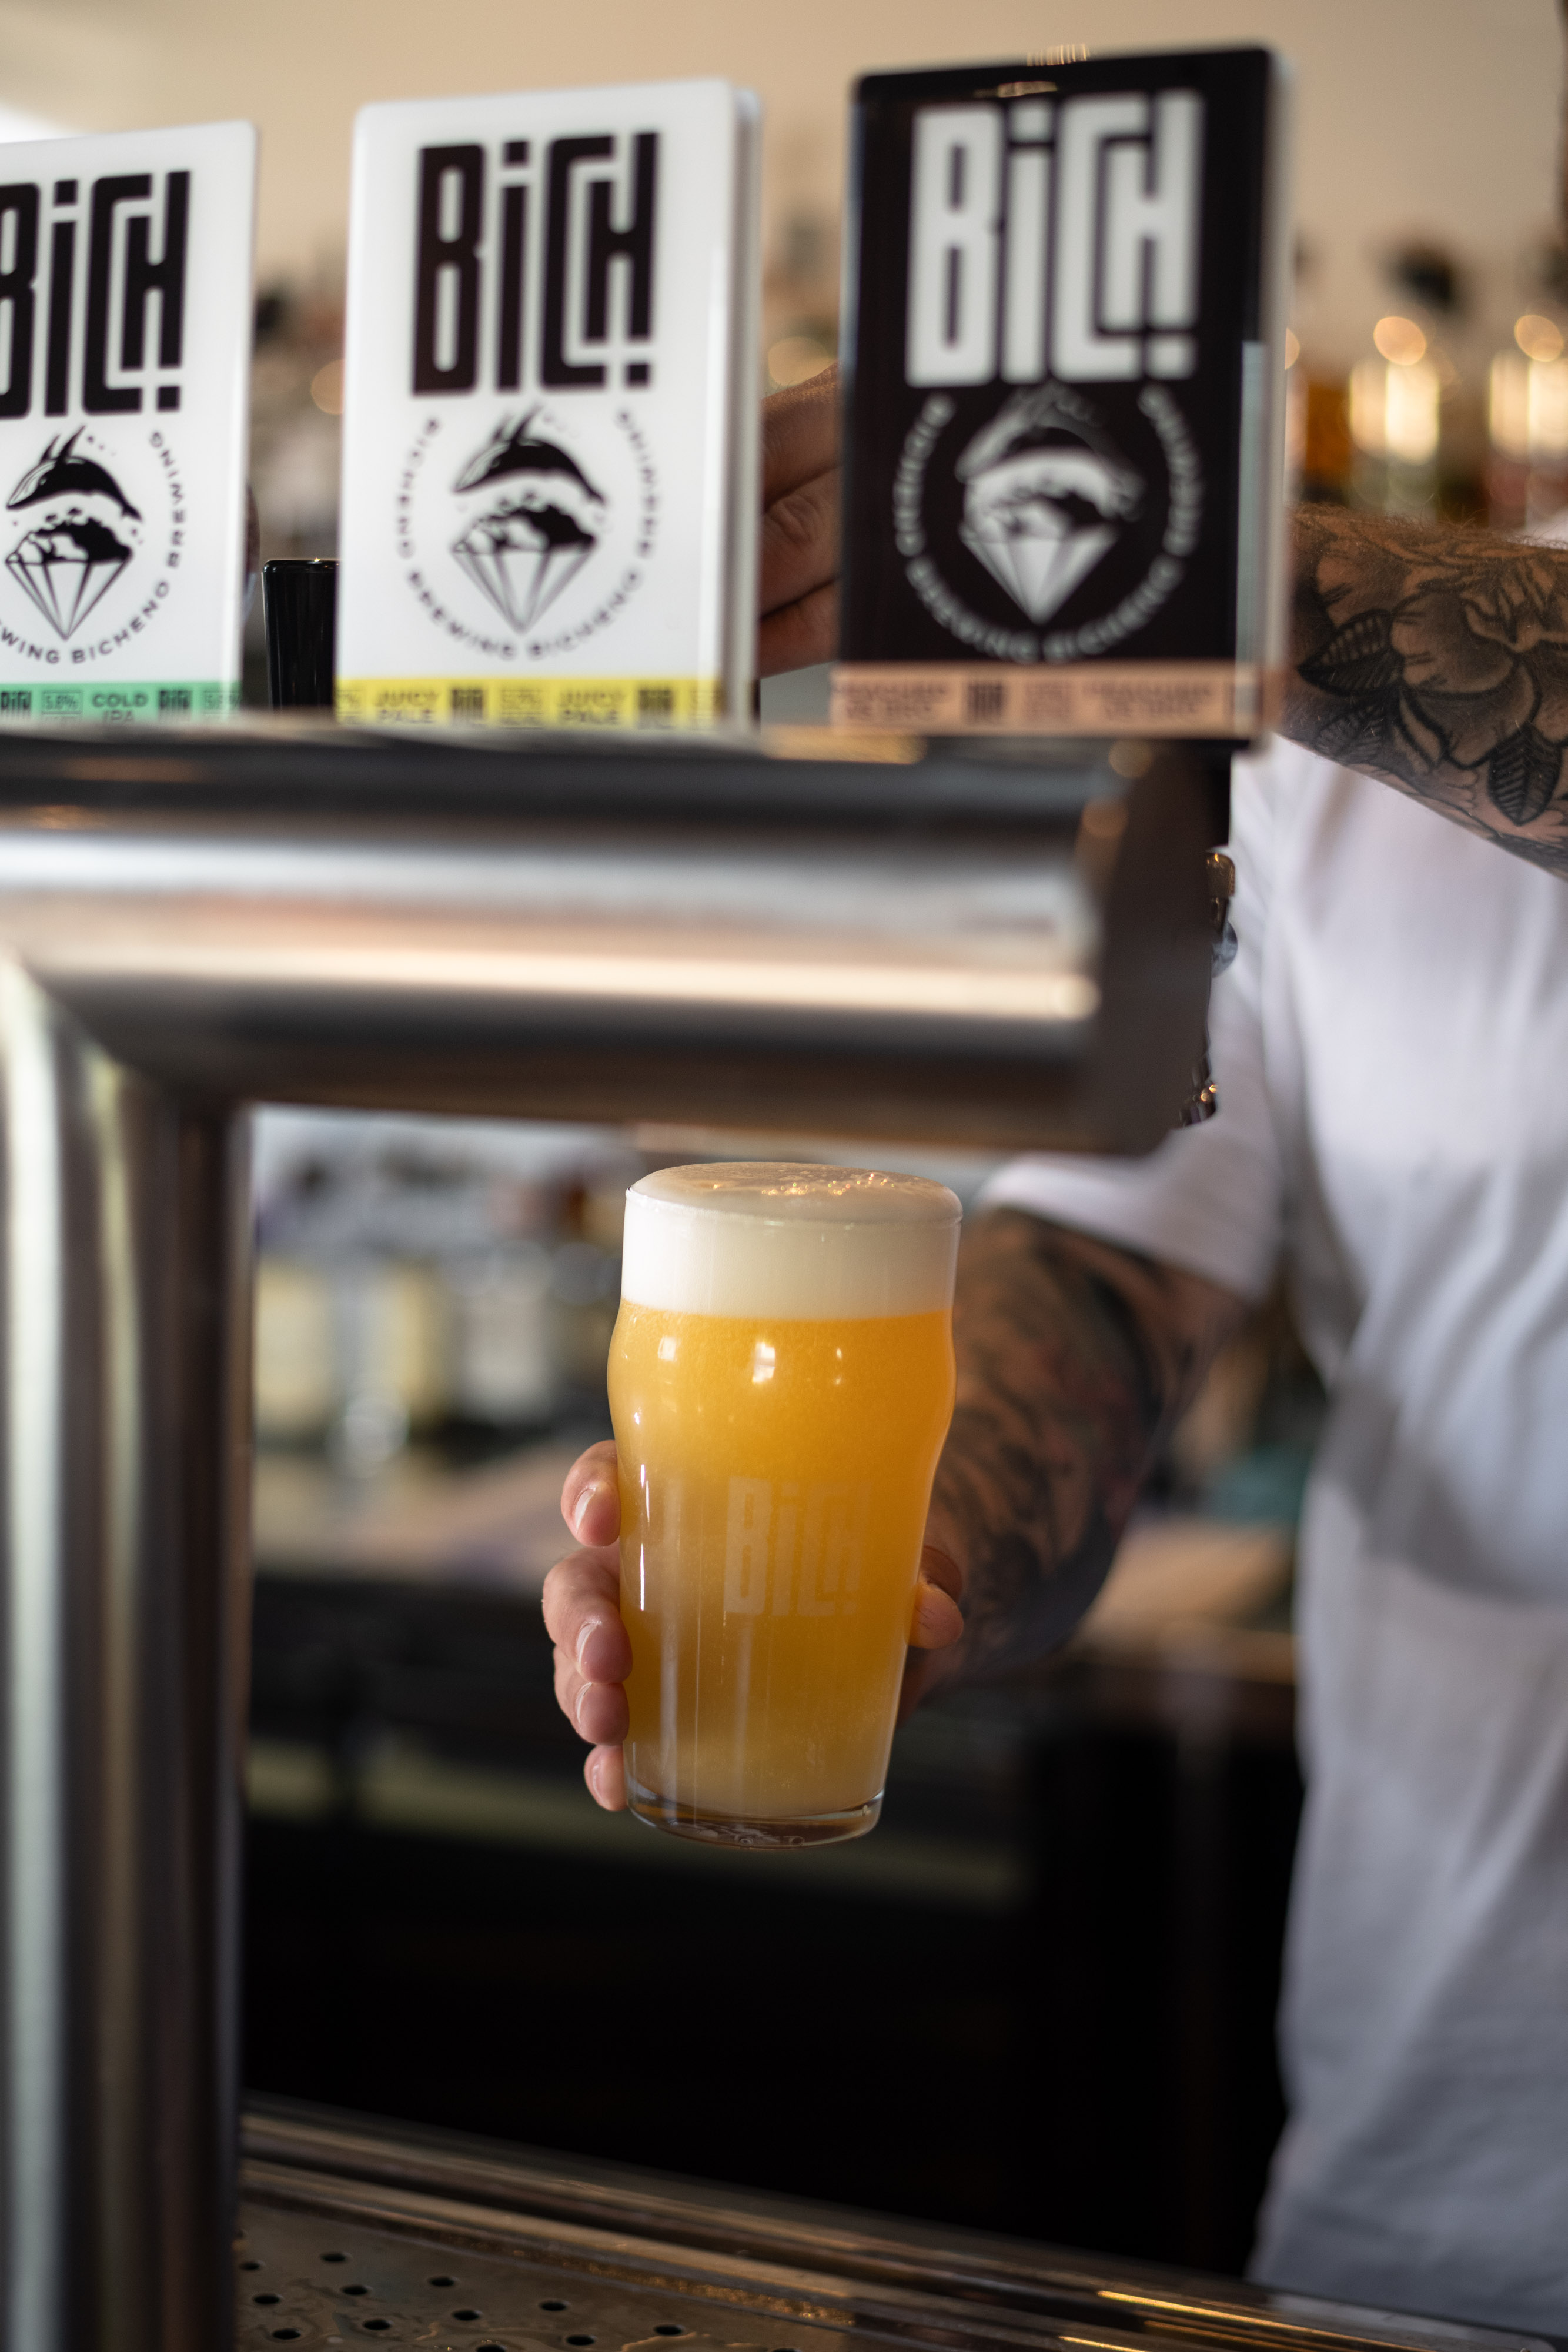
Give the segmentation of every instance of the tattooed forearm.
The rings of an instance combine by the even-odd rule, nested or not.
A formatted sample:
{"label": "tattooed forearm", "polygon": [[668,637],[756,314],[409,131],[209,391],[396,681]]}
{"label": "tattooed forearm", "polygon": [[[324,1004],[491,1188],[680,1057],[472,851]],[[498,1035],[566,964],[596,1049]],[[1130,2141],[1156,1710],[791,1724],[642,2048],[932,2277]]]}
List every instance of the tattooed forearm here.
{"label": "tattooed forearm", "polygon": [[1218,1286],[1015,1210],[985,1214],[966,1233],[954,1318],[958,1370],[957,1406],[934,1493],[932,1537],[954,1555],[962,1573],[966,1636],[955,1652],[930,1655],[928,1676],[984,1672],[1046,1651],[1068,1633],[1099,1590],[1160,1433],[1186,1403],[1240,1307]]}
{"label": "tattooed forearm", "polygon": [[1568,878],[1568,786],[1563,772],[1568,737],[1568,552],[1450,528],[1440,531],[1404,521],[1315,506],[1297,510],[1293,645],[1281,731],[1341,763],[1375,773],[1533,863]]}

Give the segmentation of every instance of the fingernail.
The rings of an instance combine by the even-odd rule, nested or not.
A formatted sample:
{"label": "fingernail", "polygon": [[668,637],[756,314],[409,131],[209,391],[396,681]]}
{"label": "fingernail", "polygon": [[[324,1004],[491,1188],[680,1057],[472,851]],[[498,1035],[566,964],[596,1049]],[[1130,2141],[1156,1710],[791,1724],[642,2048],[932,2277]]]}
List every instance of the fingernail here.
{"label": "fingernail", "polygon": [[581,1533],[583,1523],[593,1501],[601,1490],[597,1483],[587,1487],[580,1497],[573,1514],[572,1524],[574,1532]]}
{"label": "fingernail", "polygon": [[580,1673],[584,1673],[583,1657],[589,1640],[600,1630],[601,1620],[589,1620],[580,1631],[575,1654],[575,1663]]}
{"label": "fingernail", "polygon": [[580,1730],[580,1717],[582,1706],[587,1696],[593,1685],[584,1683],[580,1687],[574,1702],[573,1714],[575,1722]]}

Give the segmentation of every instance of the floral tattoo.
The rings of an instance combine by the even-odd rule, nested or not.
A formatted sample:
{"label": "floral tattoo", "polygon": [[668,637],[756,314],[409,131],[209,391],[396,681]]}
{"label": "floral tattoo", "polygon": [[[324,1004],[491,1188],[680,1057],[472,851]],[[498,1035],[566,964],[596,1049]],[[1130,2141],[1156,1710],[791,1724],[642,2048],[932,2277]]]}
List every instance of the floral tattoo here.
{"label": "floral tattoo", "polygon": [[1295,669],[1288,687],[1281,731],[1343,764],[1374,772],[1524,857],[1568,878],[1568,787],[1563,773],[1568,738],[1568,552],[1456,530],[1440,532],[1385,518],[1309,506],[1296,515]]}
{"label": "floral tattoo", "polygon": [[1097,1593],[1134,1502],[1157,1435],[1187,1402],[1241,1307],[1218,1287],[1113,1245],[1006,1207],[970,1221],[961,1247],[955,1322],[958,1399],[933,1495],[932,1539],[961,1568],[966,1634],[956,1651],[920,1654],[910,1673],[915,1694],[954,1675],[988,1675],[1041,1654],[1062,1641]]}

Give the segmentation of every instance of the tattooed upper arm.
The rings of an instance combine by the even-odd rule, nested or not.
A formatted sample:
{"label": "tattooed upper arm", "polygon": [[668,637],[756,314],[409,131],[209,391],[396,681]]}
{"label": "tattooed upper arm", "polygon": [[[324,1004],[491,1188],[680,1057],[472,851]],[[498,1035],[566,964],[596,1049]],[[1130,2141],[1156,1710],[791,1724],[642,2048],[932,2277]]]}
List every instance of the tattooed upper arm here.
{"label": "tattooed upper arm", "polygon": [[1458,529],[1439,530],[1384,517],[1309,506],[1296,517],[1293,671],[1288,682],[1281,731],[1337,761],[1378,775],[1526,859],[1568,877],[1568,791],[1563,770],[1568,740],[1568,552]]}
{"label": "tattooed upper arm", "polygon": [[1190,1398],[1213,1352],[1242,1311],[1239,1302],[1212,1284],[1019,1211],[1000,1208],[981,1217],[965,1233],[954,1318],[959,1383],[953,1427],[937,1473],[931,1534],[962,1570],[966,1636],[955,1652],[931,1654],[917,1669],[924,1680],[992,1669],[1049,1648],[1070,1631],[1102,1583],[1160,1433]]}

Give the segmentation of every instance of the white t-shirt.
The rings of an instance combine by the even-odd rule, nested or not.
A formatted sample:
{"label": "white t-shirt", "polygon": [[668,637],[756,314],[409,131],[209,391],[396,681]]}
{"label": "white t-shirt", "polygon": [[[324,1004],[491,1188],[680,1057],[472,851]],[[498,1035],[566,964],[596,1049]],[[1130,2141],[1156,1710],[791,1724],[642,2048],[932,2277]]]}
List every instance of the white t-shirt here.
{"label": "white t-shirt", "polygon": [[1233,826],[1239,957],[1214,989],[1211,1032],[1220,1115],[1135,1163],[1030,1158],[1003,1170],[987,1194],[1135,1246],[1255,1298],[1281,1263],[1331,1402],[1301,1531],[1301,1738],[1309,1783],[1288,1940],[1281,2033],[1291,2113],[1265,2205],[1254,2269],[1267,2282],[1370,2303],[1568,2333],[1568,887],[1394,792],[1283,743],[1236,771]]}

